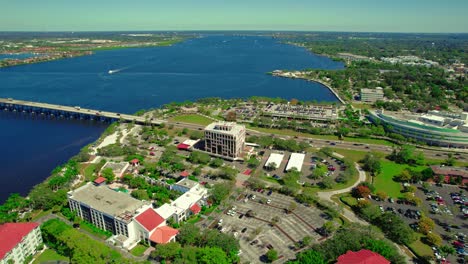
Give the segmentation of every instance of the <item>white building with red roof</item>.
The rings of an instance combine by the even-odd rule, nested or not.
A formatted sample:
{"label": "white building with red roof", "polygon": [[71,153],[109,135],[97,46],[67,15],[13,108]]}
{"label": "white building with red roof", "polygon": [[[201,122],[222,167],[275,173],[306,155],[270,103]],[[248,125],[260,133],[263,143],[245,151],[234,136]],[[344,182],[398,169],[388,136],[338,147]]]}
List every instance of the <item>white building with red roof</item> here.
{"label": "white building with red roof", "polygon": [[27,257],[35,254],[38,246],[43,243],[39,226],[37,223],[6,223],[1,225],[0,226],[0,264],[6,264],[11,262],[16,263],[23,263]]}
{"label": "white building with red roof", "polygon": [[175,241],[175,237],[179,232],[178,230],[173,228],[166,225],[166,220],[161,216],[152,208],[148,208],[148,209],[138,215],[134,218],[136,222],[140,226],[136,229],[140,239],[144,241],[149,244],[163,244]]}
{"label": "white building with red roof", "polygon": [[104,185],[96,186],[93,184],[89,183],[81,187],[68,193],[68,198],[71,210],[75,212],[78,216],[87,221],[92,223],[101,229],[112,232],[114,235],[110,240],[120,246],[129,249],[133,247],[143,240],[149,244],[173,242],[178,231],[166,226],[166,218],[163,217],[154,210],[149,202],[141,201],[134,198],[127,194],[115,191]]}

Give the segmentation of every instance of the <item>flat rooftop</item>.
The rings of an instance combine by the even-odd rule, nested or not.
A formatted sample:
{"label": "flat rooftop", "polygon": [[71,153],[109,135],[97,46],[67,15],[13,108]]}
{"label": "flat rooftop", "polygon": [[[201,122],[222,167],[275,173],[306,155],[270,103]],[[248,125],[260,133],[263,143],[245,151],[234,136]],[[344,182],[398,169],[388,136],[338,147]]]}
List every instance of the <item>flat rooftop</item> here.
{"label": "flat rooftop", "polygon": [[148,203],[138,200],[130,196],[130,195],[115,191],[104,185],[102,186],[96,186],[91,183],[89,183],[67,194],[69,198],[90,206],[92,208],[112,216],[119,216],[125,213],[125,215],[132,214],[138,209],[150,203]]}
{"label": "flat rooftop", "polygon": [[292,169],[292,168],[296,168],[299,171],[301,171],[303,163],[305,158],[305,154],[299,153],[292,153],[286,167],[286,171],[288,171]]}
{"label": "flat rooftop", "polygon": [[187,178],[183,178],[183,179],[179,181],[175,184],[174,185],[185,187],[191,189],[199,184],[198,182],[191,180]]}
{"label": "flat rooftop", "polygon": [[282,162],[284,155],[284,154],[275,153],[271,153],[266,163],[265,162],[265,166],[269,166],[269,164],[274,163],[276,164],[277,168],[281,166],[280,165]]}
{"label": "flat rooftop", "polygon": [[245,130],[245,126],[232,122],[214,122],[205,127],[205,131],[209,131],[222,133],[226,134],[237,135],[241,132]]}
{"label": "flat rooftop", "polygon": [[376,89],[362,88],[361,91],[361,93],[369,93],[380,94],[384,94],[383,90],[381,89]]}

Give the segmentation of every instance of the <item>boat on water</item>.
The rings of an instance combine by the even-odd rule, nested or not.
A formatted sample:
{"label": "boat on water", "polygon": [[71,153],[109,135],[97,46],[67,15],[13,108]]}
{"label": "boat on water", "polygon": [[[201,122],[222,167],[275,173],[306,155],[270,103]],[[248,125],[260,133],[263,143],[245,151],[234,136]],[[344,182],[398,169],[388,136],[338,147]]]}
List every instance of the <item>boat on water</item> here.
{"label": "boat on water", "polygon": [[115,70],[110,70],[109,69],[108,74],[112,74],[116,72]]}

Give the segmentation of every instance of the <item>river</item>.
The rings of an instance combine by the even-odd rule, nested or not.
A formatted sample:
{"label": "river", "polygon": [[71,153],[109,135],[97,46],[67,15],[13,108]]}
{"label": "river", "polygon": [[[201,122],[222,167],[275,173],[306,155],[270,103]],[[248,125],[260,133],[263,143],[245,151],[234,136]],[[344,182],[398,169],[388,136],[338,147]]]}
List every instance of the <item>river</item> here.
{"label": "river", "polygon": [[[4,68],[0,68],[0,97],[36,101],[127,113],[132,113],[142,109],[154,108],[173,101],[195,100],[203,97],[243,98],[253,96],[281,97],[291,99],[337,102],[336,97],[323,85],[311,82],[275,77],[265,74],[276,69],[342,69],[345,65],[322,56],[317,56],[299,47],[283,44],[269,37],[220,35],[209,35],[201,38],[192,39],[167,47],[136,48],[100,51],[93,55],[55,61]],[[0,174],[0,202],[3,202],[10,193],[17,192],[24,195],[36,184],[40,183],[49,175],[51,170],[78,152],[81,147],[97,139],[105,128],[103,124],[62,120],[62,121],[35,119],[14,114],[1,112],[0,117],[0,143],[2,167]],[[109,74],[109,69],[117,72]]]}

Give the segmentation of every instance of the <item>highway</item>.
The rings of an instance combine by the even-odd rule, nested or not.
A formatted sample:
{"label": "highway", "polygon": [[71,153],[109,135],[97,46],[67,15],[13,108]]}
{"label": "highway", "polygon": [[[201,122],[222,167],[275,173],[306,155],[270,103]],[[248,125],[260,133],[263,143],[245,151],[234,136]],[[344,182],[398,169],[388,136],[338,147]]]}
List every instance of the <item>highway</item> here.
{"label": "highway", "polygon": [[57,111],[62,111],[70,113],[88,115],[99,117],[103,117],[130,122],[134,122],[142,124],[147,124],[158,125],[167,122],[164,120],[156,120],[152,119],[146,120],[144,117],[126,114],[113,112],[103,111],[91,109],[82,108],[78,106],[67,106],[35,102],[28,101],[16,100],[10,98],[6,99],[4,98],[0,98],[0,103],[10,105],[24,106],[36,108],[41,109],[45,109]]}
{"label": "highway", "polygon": [[[250,129],[247,129],[247,135],[266,136],[270,136],[278,138],[301,140],[310,143],[313,147],[317,148],[330,147],[340,149],[353,150],[367,152],[374,151],[389,154],[392,152],[392,147],[383,145],[373,144],[367,144],[352,142],[335,140],[331,140],[319,139],[313,137],[313,134],[309,137],[296,137],[281,135],[273,135],[270,133],[265,133]],[[418,148],[418,150],[422,151],[427,159],[434,159],[443,160],[447,158],[447,154],[448,152],[442,149],[439,150],[435,149],[423,149]],[[174,125],[174,127],[184,128],[196,130],[203,130],[205,126],[201,125],[178,122],[168,122],[168,124]],[[458,161],[463,162],[468,162],[468,153],[460,152],[454,156]]]}

